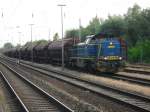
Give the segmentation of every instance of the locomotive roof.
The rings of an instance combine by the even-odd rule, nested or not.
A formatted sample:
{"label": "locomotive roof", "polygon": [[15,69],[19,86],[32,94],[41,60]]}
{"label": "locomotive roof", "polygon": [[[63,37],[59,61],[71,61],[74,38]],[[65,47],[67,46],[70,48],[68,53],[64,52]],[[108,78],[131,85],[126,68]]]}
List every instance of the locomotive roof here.
{"label": "locomotive roof", "polygon": [[100,38],[98,39],[103,38],[109,38],[120,37],[111,33],[106,32],[108,33],[104,32],[100,32],[100,33],[93,35],[89,35],[85,37],[88,38]]}
{"label": "locomotive roof", "polygon": [[86,36],[86,38],[91,38],[95,36],[96,35],[90,35]]}
{"label": "locomotive roof", "polygon": [[101,32],[101,33],[96,34],[94,35],[90,35],[86,36],[86,39],[91,38],[104,38],[108,36],[106,34]]}

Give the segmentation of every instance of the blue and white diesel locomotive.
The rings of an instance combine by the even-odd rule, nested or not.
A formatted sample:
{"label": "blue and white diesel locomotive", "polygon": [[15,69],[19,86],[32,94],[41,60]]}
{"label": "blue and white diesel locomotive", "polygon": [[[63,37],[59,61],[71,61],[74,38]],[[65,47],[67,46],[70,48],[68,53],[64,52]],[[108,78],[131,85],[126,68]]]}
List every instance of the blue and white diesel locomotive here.
{"label": "blue and white diesel locomotive", "polygon": [[110,72],[115,72],[117,71],[124,66],[125,62],[125,61],[127,58],[127,51],[126,42],[122,39],[117,37],[111,36],[107,37],[101,33],[100,34],[88,36],[87,37],[86,41],[83,43],[79,43],[72,48],[71,51],[71,56],[70,58],[73,65],[84,68],[86,67],[87,69],[91,70],[95,69],[99,71]]}

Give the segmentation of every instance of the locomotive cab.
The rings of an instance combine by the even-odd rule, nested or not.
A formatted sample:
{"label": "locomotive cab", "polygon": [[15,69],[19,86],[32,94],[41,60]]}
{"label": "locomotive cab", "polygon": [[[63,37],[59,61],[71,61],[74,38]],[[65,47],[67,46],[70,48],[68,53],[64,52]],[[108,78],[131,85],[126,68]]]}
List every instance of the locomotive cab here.
{"label": "locomotive cab", "polygon": [[125,57],[124,54],[123,56],[124,52],[122,48],[122,46],[119,39],[117,38],[105,38],[101,40],[99,46],[100,44],[98,55],[98,59],[97,68],[100,70],[102,70],[103,67],[104,71],[117,71],[124,66],[124,61]]}

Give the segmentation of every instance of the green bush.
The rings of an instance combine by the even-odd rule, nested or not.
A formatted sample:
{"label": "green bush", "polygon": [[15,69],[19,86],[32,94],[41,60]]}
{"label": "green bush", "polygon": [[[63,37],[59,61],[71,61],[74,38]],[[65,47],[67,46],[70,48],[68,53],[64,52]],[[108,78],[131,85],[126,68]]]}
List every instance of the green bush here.
{"label": "green bush", "polygon": [[144,41],[140,42],[142,41],[138,41],[134,47],[129,48],[128,53],[128,58],[130,62],[141,62],[142,61],[144,63],[150,63],[150,40],[146,40]]}

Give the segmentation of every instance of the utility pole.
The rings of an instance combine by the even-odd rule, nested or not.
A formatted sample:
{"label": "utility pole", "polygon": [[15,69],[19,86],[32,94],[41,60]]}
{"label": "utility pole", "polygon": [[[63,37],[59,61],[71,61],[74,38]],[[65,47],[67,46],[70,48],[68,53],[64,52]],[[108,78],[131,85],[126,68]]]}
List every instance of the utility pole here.
{"label": "utility pole", "polygon": [[31,61],[33,64],[33,46],[32,33],[32,28],[34,24],[29,24],[31,28]]}
{"label": "utility pole", "polygon": [[50,38],[51,30],[49,29],[48,39],[49,43],[51,39]]}
{"label": "utility pole", "polygon": [[63,33],[63,7],[67,5],[63,4],[60,4],[58,5],[61,9],[61,21],[62,33],[62,70],[64,70],[64,46]]}
{"label": "utility pole", "polygon": [[81,19],[79,19],[79,42],[81,42]]}
{"label": "utility pole", "polygon": [[21,32],[18,32],[19,38],[19,45],[20,43],[19,52],[19,62],[20,64],[21,56]]}
{"label": "utility pole", "polygon": [[21,46],[21,39],[20,35],[21,37],[21,32],[19,30],[20,30],[20,26],[16,26],[17,30],[18,28],[18,37],[20,46],[19,49],[19,56],[18,65],[20,62],[21,56],[21,52],[20,54],[21,50],[20,52]]}
{"label": "utility pole", "polygon": [[0,9],[2,10],[1,18],[3,18],[4,17],[3,10],[4,9]]}

